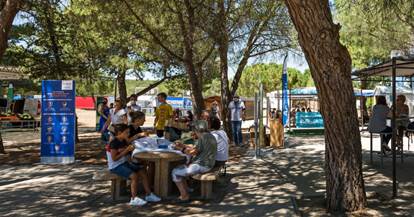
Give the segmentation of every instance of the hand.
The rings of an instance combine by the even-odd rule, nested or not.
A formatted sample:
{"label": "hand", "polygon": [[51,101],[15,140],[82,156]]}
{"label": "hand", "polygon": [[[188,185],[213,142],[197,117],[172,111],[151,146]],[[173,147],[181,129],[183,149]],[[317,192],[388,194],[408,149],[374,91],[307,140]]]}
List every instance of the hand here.
{"label": "hand", "polygon": [[130,152],[134,150],[136,148],[132,145],[130,145],[126,148],[127,152]]}
{"label": "hand", "polygon": [[194,132],[192,132],[191,135],[192,139],[197,140],[198,138],[197,134]]}

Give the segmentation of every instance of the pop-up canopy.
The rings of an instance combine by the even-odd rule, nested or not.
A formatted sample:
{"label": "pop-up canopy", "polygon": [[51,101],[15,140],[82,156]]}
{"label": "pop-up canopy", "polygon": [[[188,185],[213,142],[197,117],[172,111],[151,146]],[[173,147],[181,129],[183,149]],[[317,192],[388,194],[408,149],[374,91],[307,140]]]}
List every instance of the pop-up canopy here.
{"label": "pop-up canopy", "polygon": [[393,66],[396,68],[396,77],[412,77],[414,74],[414,57],[394,57],[395,63],[393,64],[393,59],[384,62],[364,69],[358,70],[351,74],[362,79],[368,77],[373,76],[377,76],[392,77],[392,73]]}

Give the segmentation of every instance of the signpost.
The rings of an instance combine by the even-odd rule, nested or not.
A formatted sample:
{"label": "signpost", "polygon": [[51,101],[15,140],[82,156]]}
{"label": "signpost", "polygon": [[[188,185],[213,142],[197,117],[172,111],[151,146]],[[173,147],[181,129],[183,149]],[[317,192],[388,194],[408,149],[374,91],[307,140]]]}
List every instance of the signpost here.
{"label": "signpost", "polygon": [[44,80],[42,83],[42,109],[41,132],[41,163],[74,163],[75,159],[75,89],[75,82],[71,80]]}

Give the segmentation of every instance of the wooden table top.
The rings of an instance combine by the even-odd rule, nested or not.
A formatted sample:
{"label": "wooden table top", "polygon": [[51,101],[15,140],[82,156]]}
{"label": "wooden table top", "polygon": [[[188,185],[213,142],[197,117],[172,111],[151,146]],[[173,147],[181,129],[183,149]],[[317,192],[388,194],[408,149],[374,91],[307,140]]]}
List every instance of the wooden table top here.
{"label": "wooden table top", "polygon": [[135,158],[148,160],[155,159],[176,160],[181,160],[185,158],[185,157],[176,153],[170,152],[159,152],[155,151],[153,152],[142,152],[134,155]]}

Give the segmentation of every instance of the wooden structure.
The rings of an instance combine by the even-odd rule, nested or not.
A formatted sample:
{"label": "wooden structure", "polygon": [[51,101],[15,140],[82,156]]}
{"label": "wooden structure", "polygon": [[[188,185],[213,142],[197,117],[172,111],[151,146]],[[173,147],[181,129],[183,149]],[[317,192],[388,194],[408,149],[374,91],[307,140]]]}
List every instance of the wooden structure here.
{"label": "wooden structure", "polygon": [[[407,57],[403,56],[393,57],[389,60],[379,64],[363,69],[353,72],[352,75],[356,78],[353,80],[366,81],[385,81],[381,80],[369,79],[374,76],[379,77],[391,77],[392,91],[392,105],[395,105],[397,96],[396,85],[397,82],[396,77],[404,77],[409,78],[412,86],[412,79],[414,76],[414,56]],[[392,129],[392,166],[393,188],[393,198],[397,197],[397,188],[396,159],[397,137],[396,112],[395,106],[393,106],[392,109],[391,127]]]}
{"label": "wooden structure", "polygon": [[218,171],[212,171],[202,174],[193,175],[192,178],[200,181],[201,183],[201,198],[204,199],[211,199],[212,197],[212,192],[213,188],[212,186],[214,181],[217,180],[218,175]]}
{"label": "wooden structure", "polygon": [[140,160],[154,163],[155,167],[154,182],[154,193],[159,196],[163,198],[167,197],[172,188],[171,171],[175,165],[185,162],[185,157],[176,153],[168,152],[143,152],[135,155],[134,154],[134,158]]}

